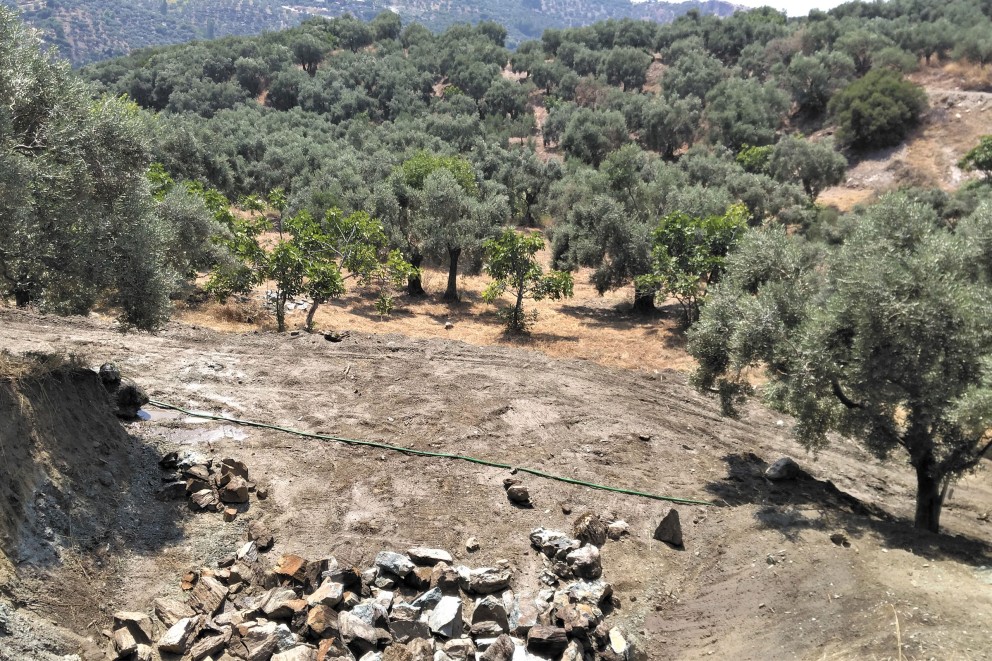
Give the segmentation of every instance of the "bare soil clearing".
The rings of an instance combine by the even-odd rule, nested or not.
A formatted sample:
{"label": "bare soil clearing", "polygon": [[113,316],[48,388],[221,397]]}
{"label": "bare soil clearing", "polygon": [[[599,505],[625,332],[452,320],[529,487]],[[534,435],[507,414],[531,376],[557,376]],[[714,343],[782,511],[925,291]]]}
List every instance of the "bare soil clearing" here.
{"label": "bare soil clearing", "polygon": [[[443,546],[474,567],[508,558],[519,581],[536,580],[540,563],[526,536],[536,526],[568,530],[583,511],[609,511],[630,523],[632,536],[603,547],[604,570],[621,600],[609,621],[625,627],[652,658],[898,658],[895,618],[899,618],[904,658],[989,658],[991,604],[989,524],[977,518],[992,508],[987,472],[958,482],[944,515],[945,536],[918,534],[902,519],[912,514],[912,474],[901,460],[882,465],[851,442],[838,441],[813,462],[789,438],[789,421],[754,405],[739,422],[720,417],[715,402],[688,388],[684,373],[618,369],[507,347],[483,348],[447,340],[352,333],[338,344],[307,334],[225,333],[174,323],[158,335],[120,335],[106,322],[84,318],[59,319],[4,309],[0,314],[0,345],[14,352],[61,351],[83,354],[94,365],[111,359],[156,398],[182,406],[326,433],[493,459],[616,486],[719,501],[720,507],[680,507],[687,548],[678,551],[650,538],[667,506],[663,503],[526,478],[535,509],[511,507],[501,486],[505,471],[358,448],[154,412],[153,419],[125,426],[132,439],[129,482],[111,486],[107,504],[119,517],[102,553],[68,550],[55,562],[21,562],[0,591],[16,608],[16,618],[48,617],[103,648],[102,630],[115,610],[146,610],[156,596],[177,596],[182,571],[214,561],[234,548],[250,520],[264,515],[276,535],[275,553],[335,554],[341,561],[367,565],[378,550]],[[155,502],[158,466],[141,458],[179,448],[243,460],[270,497],[230,524],[218,514],[191,514],[181,504]],[[761,477],[762,468],[784,454],[793,454],[814,477],[775,485]],[[891,522],[860,513],[859,501],[896,516]],[[47,636],[54,651],[69,652],[78,639]],[[463,543],[472,535],[482,543],[480,552],[468,556]],[[830,541],[836,532],[845,532],[849,548]],[[98,462],[97,457],[80,450],[77,462]]]}

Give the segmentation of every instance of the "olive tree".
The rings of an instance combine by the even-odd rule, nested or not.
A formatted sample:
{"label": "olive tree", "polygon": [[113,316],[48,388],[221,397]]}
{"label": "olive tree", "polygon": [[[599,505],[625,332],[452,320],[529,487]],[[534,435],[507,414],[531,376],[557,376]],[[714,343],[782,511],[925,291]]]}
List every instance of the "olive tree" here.
{"label": "olive tree", "polygon": [[985,135],[980,138],[979,144],[967,152],[963,158],[959,161],[959,167],[966,170],[977,170],[983,173],[986,180],[992,180],[992,135]]}
{"label": "olive tree", "polygon": [[988,312],[992,299],[990,248],[992,244],[992,214],[987,206],[959,223],[954,232],[940,222],[932,208],[902,195],[892,195],[863,213],[844,243],[832,249],[810,243],[779,228],[751,230],[728,261],[724,280],[712,289],[699,321],[690,332],[688,348],[700,363],[693,382],[704,391],[718,389],[726,412],[734,414],[737,404],[753,390],[746,372],[762,368],[769,382],[763,389],[769,404],[796,417],[794,432],[801,444],[814,451],[825,446],[832,431],[856,438],[881,459],[897,451],[905,454],[917,475],[915,526],[937,533],[945,490],[952,479],[977,466],[992,447],[992,335],[988,328]]}
{"label": "olive tree", "polygon": [[42,50],[38,35],[26,29],[7,8],[0,9],[0,179],[0,297],[12,296],[18,306],[34,302],[57,313],[86,313],[100,300],[119,307],[123,324],[150,329],[162,324],[169,315],[169,295],[177,280],[165,254],[168,229],[158,215],[145,174],[150,162],[149,123],[136,105],[119,98],[95,98],[66,65]]}
{"label": "olive tree", "polygon": [[842,181],[847,165],[846,159],[833,148],[832,141],[814,142],[798,136],[787,136],[778,142],[771,151],[767,167],[770,174],[783,183],[797,181],[801,183],[806,194],[810,201],[814,201],[822,190],[826,187],[838,184]]}

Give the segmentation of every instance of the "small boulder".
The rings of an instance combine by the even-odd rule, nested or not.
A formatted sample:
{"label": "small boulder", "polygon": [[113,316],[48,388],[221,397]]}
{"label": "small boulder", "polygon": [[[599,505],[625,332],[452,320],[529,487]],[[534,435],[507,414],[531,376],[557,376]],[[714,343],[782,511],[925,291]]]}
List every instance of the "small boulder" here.
{"label": "small boulder", "polygon": [[607,534],[610,539],[616,541],[629,534],[630,530],[629,524],[622,520],[617,520],[610,523],[607,527]]}
{"label": "small boulder", "polygon": [[248,531],[249,540],[254,542],[259,551],[266,552],[272,547],[274,540],[272,533],[266,524],[259,520],[249,522]]}
{"label": "small boulder", "polygon": [[567,634],[564,628],[542,625],[538,625],[531,628],[527,637],[527,650],[541,655],[557,657],[563,653],[568,644],[568,639]]}
{"label": "small boulder", "polygon": [[679,515],[677,510],[672,507],[659,524],[655,531],[653,536],[655,540],[662,541],[675,547],[682,548],[684,547],[682,531]]}
{"label": "small boulder", "polygon": [[156,499],[162,501],[181,500],[187,496],[187,486],[185,481],[169,481],[159,488],[155,495]]}
{"label": "small boulder", "polygon": [[193,610],[186,604],[177,600],[168,598],[156,598],[153,602],[153,609],[157,617],[167,628],[171,627],[183,618],[190,618],[194,616]]}
{"label": "small boulder", "polygon": [[772,481],[784,481],[793,480],[799,477],[802,471],[798,463],[789,457],[782,457],[767,468],[764,474],[766,478]]}
{"label": "small boulder", "polygon": [[378,638],[375,628],[349,612],[340,612],[338,620],[341,639],[350,647],[364,653],[375,650]]}
{"label": "small boulder", "polygon": [[390,623],[390,632],[397,643],[406,643],[414,639],[431,639],[431,632],[427,623],[419,621],[395,621]]}
{"label": "small boulder", "polygon": [[488,596],[476,602],[471,621],[473,625],[485,622],[491,622],[497,625],[500,629],[500,633],[506,633],[509,629],[509,624],[506,609],[502,600],[492,596]]}
{"label": "small boulder", "polygon": [[249,501],[249,494],[248,483],[244,478],[234,475],[220,490],[220,500],[225,503],[245,503]]}
{"label": "small boulder", "polygon": [[428,618],[428,625],[433,633],[449,638],[461,637],[463,627],[462,618],[462,603],[460,598],[455,596],[446,596],[441,599]]}
{"label": "small boulder", "polygon": [[310,608],[307,614],[306,625],[313,634],[318,637],[326,637],[329,635],[335,635],[339,632],[338,621],[338,613],[329,606],[321,604],[318,604]]}
{"label": "small boulder", "polygon": [[305,598],[309,606],[322,605],[333,607],[340,603],[343,597],[344,591],[344,586],[338,582],[326,579],[321,584],[315,591]]}
{"label": "small boulder", "polygon": [[531,503],[528,489],[522,484],[517,484],[509,487],[506,492],[510,502],[521,506],[531,506]]}
{"label": "small boulder", "polygon": [[129,629],[138,644],[147,644],[151,642],[154,634],[154,628],[150,617],[144,613],[140,612],[136,612],[120,611],[113,614],[114,630],[124,627]]}
{"label": "small boulder", "polygon": [[405,577],[413,571],[415,567],[413,562],[405,555],[393,552],[383,551],[376,556],[375,563],[379,568],[390,572],[400,577]]}
{"label": "small boulder", "polygon": [[581,547],[581,542],[561,532],[542,528],[537,528],[531,532],[529,537],[532,545],[551,559],[564,559],[568,553]]}
{"label": "small boulder", "polygon": [[194,610],[211,617],[222,605],[228,593],[228,588],[212,576],[201,576],[190,593],[188,603]]}
{"label": "small boulder", "polygon": [[510,586],[511,574],[509,570],[486,567],[471,570],[465,567],[457,567],[461,588],[467,592],[482,594],[490,594],[496,592],[500,592]]}
{"label": "small boulder", "polygon": [[191,499],[192,503],[201,510],[215,510],[219,504],[219,500],[216,493],[212,489],[206,488],[208,489],[202,489],[192,494]]}
{"label": "small boulder", "polygon": [[574,537],[583,542],[598,547],[602,547],[606,542],[608,535],[608,531],[606,526],[597,514],[590,512],[585,512],[577,518],[573,526],[573,533]]}
{"label": "small boulder", "polygon": [[602,575],[602,571],[600,553],[597,547],[592,545],[588,545],[571,552],[566,556],[566,562],[575,576],[579,578],[588,579],[598,579]]}
{"label": "small boulder", "polygon": [[442,562],[433,567],[430,583],[432,589],[437,589],[441,592],[446,593],[456,592],[459,587],[459,577],[456,570],[446,563]]}
{"label": "small boulder", "polygon": [[200,621],[198,617],[182,618],[168,629],[158,642],[157,647],[159,652],[163,652],[182,655],[188,652],[192,644],[193,639],[199,629]]}
{"label": "small boulder", "polygon": [[465,543],[465,547],[467,552],[472,553],[479,551],[481,547],[478,541],[475,537],[469,537]]}
{"label": "small boulder", "polygon": [[502,634],[485,650],[479,658],[479,661],[510,661],[515,657],[516,647],[512,639],[507,634]]}
{"label": "small boulder", "polygon": [[433,567],[439,563],[444,562],[449,564],[453,562],[453,556],[445,550],[420,547],[408,549],[407,554],[412,561],[418,565]]}
{"label": "small boulder", "polygon": [[317,650],[307,645],[298,645],[285,651],[273,655],[270,661],[315,661],[317,657]]}
{"label": "small boulder", "polygon": [[232,632],[229,627],[224,631],[212,636],[208,636],[196,641],[191,649],[190,654],[194,661],[199,661],[205,657],[212,656],[225,649],[232,636]]}
{"label": "small boulder", "polygon": [[291,554],[284,554],[279,559],[273,570],[276,574],[293,580],[299,582],[303,582],[306,578],[308,564],[307,560],[297,555]]}

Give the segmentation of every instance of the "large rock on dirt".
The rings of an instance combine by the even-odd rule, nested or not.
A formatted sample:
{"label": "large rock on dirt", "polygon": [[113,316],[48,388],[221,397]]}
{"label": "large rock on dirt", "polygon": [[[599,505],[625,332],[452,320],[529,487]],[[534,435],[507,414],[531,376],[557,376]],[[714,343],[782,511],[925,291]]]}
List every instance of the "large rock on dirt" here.
{"label": "large rock on dirt", "polygon": [[597,547],[602,547],[606,542],[608,535],[607,526],[598,515],[592,512],[585,512],[577,518],[573,526],[573,535],[579,540],[587,544],[593,545]]}
{"label": "large rock on dirt", "polygon": [[191,502],[197,507],[202,510],[218,510],[220,503],[217,493],[212,489],[206,488],[197,491],[191,495]]}
{"label": "large rock on dirt", "polygon": [[679,515],[677,510],[672,507],[659,524],[653,535],[654,539],[680,548],[684,546],[682,531]]}
{"label": "large rock on dirt", "polygon": [[181,619],[168,629],[158,642],[157,647],[159,651],[172,654],[184,654],[189,651],[193,640],[200,627],[200,619],[197,617],[190,617]]}
{"label": "large rock on dirt", "polygon": [[246,661],[269,661],[277,649],[280,639],[277,622],[265,622],[250,624],[246,623],[241,639],[247,653]]}
{"label": "large rock on dirt", "polygon": [[449,564],[453,562],[453,558],[451,554],[445,550],[420,547],[408,549],[407,554],[415,564],[432,567],[439,563],[444,562]]}
{"label": "large rock on dirt", "polygon": [[338,622],[338,613],[329,606],[320,604],[311,607],[307,614],[306,625],[313,634],[318,637],[326,637],[332,635],[337,635],[339,631]]}
{"label": "large rock on dirt", "polygon": [[135,383],[129,379],[122,378],[120,371],[113,363],[104,363],[99,370],[100,379],[108,393],[114,406],[114,412],[119,417],[127,419],[134,419],[138,417],[138,412],[142,406],[146,405],[149,401],[147,394]]}
{"label": "large rock on dirt", "polygon": [[377,554],[375,561],[376,566],[401,578],[405,577],[413,571],[415,566],[412,560],[405,555],[393,552],[384,551]]}
{"label": "large rock on dirt", "polygon": [[300,556],[292,554],[284,554],[279,559],[273,570],[277,575],[292,579],[297,582],[301,583],[305,581],[307,573],[308,561]]}
{"label": "large rock on dirt", "polygon": [[260,600],[259,607],[268,617],[278,619],[287,619],[306,608],[305,600],[298,598],[294,590],[283,587],[276,587],[269,590]]}
{"label": "large rock on dirt", "polygon": [[446,596],[441,599],[428,618],[428,625],[433,633],[449,638],[456,638],[461,636],[463,628],[462,613],[462,602],[460,598],[455,596]]}
{"label": "large rock on dirt", "polygon": [[456,593],[459,588],[459,576],[457,571],[445,562],[439,562],[432,570],[430,585],[432,589],[436,589],[443,593],[447,594]]}
{"label": "large rock on dirt", "polygon": [[250,521],[248,528],[248,539],[253,542],[259,551],[264,552],[268,551],[272,546],[274,542],[273,535],[267,524],[260,520]]}
{"label": "large rock on dirt", "polygon": [[802,474],[802,470],[798,464],[791,457],[782,457],[766,469],[765,475],[769,480],[776,481],[782,481],[793,480],[797,478]]}

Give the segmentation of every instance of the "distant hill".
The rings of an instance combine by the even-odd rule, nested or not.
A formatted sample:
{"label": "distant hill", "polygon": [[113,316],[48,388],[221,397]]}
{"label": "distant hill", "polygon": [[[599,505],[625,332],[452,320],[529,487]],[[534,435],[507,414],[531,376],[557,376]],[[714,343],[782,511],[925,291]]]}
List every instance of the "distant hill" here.
{"label": "distant hill", "polygon": [[540,36],[545,29],[577,26],[611,18],[637,18],[665,22],[694,9],[706,14],[728,16],[741,7],[721,0],[695,0],[673,3],[650,0],[633,4],[630,0],[205,0],[0,0],[2,4],[19,8],[25,21],[43,32],[46,41],[55,47],[76,66],[125,54],[135,49],[231,35],[248,35],[293,26],[312,16],[335,16],[347,13],[366,20],[387,9],[395,11],[407,22],[417,21],[434,30],[441,30],[454,23],[492,20],[507,26],[509,46]]}

